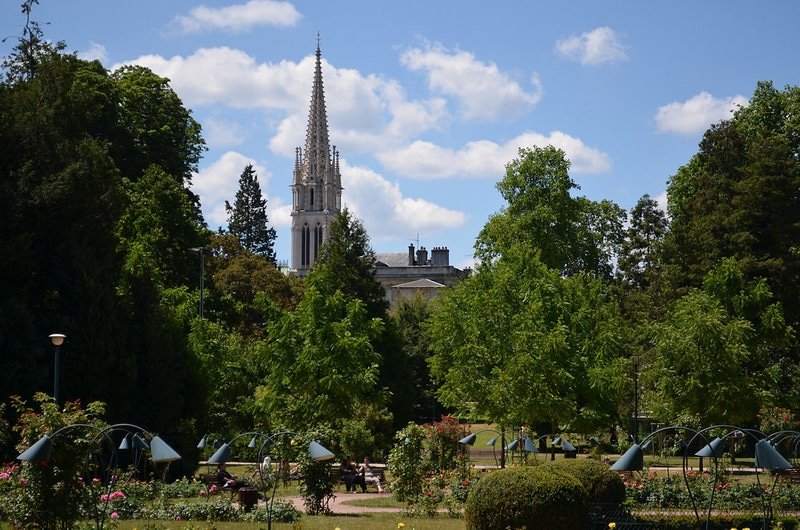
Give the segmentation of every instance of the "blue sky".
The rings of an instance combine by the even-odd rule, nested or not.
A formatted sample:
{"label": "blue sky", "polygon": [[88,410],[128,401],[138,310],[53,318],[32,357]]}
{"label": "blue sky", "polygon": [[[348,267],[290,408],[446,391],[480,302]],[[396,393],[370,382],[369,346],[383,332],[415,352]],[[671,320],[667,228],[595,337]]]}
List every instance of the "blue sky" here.
{"label": "blue sky", "polygon": [[[308,1],[239,0],[195,2],[183,0],[42,0],[33,12],[51,40],[62,40],[82,57],[99,59],[110,69],[126,63],[140,63],[171,79],[173,87],[202,125],[208,146],[192,188],[200,195],[206,220],[213,229],[225,223],[224,200],[233,200],[244,164],[254,162],[278,237],[278,258],[289,258],[289,187],[295,147],[304,145],[317,38],[320,34],[331,141],[341,152],[345,204],[364,222],[376,252],[404,251],[413,239],[427,247],[448,246],[453,265],[470,264],[474,240],[489,215],[504,205],[494,186],[520,146],[553,144],[564,149],[572,163],[571,175],[589,199],[610,199],[629,210],[644,193],[663,199],[667,179],[694,154],[705,129],[748,100],[758,80],[771,80],[779,87],[800,83],[800,2],[785,0],[766,5],[742,1],[530,1],[410,0],[383,2],[374,0]],[[0,35],[19,35],[24,22],[17,0],[4,0],[0,6]],[[11,38],[0,49],[4,56],[14,42]]]}

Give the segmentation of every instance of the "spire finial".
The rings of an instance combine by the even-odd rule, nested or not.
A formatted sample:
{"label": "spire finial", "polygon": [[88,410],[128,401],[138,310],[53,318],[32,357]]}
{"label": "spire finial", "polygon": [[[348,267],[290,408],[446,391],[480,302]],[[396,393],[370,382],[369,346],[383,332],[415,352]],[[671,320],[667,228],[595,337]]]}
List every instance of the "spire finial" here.
{"label": "spire finial", "polygon": [[319,30],[317,33],[317,51],[319,54],[320,50],[320,42],[321,40]]}

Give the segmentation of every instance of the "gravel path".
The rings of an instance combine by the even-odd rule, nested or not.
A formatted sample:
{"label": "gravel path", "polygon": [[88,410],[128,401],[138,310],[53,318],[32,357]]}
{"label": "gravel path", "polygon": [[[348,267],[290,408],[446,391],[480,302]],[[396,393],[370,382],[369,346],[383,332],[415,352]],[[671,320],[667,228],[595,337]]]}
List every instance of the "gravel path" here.
{"label": "gravel path", "polygon": [[[401,508],[383,507],[374,507],[354,506],[348,503],[348,501],[379,497],[390,497],[391,493],[368,493],[364,494],[356,493],[340,493],[335,494],[329,505],[334,514],[348,514],[371,513],[396,513],[402,511]],[[291,501],[296,508],[302,512],[304,509],[302,497],[298,496],[284,497],[283,498]]]}

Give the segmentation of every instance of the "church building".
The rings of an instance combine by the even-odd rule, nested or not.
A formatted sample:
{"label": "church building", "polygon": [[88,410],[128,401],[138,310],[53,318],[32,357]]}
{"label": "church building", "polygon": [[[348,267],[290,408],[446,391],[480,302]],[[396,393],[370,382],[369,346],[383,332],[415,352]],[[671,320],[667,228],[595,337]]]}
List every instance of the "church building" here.
{"label": "church building", "polygon": [[316,53],[316,63],[306,135],[305,149],[296,148],[292,185],[291,268],[301,276],[305,275],[315,262],[323,244],[327,240],[331,221],[341,209],[341,201],[342,187],[338,153],[335,146],[330,147],[321,66],[321,51],[318,43]]}
{"label": "church building", "polygon": [[[334,218],[341,210],[342,186],[338,150],[330,146],[321,67],[321,52],[318,42],[316,52],[316,61],[304,150],[297,146],[295,153],[295,163],[292,180],[291,270],[302,277],[311,269],[329,235],[329,227]],[[451,285],[468,275],[468,271],[459,270],[449,264],[449,251],[443,247],[434,247],[429,260],[427,250],[423,247],[415,251],[413,244],[406,253],[377,254],[376,279],[386,288],[387,298],[392,303],[417,293],[429,297],[435,296],[440,288]]]}

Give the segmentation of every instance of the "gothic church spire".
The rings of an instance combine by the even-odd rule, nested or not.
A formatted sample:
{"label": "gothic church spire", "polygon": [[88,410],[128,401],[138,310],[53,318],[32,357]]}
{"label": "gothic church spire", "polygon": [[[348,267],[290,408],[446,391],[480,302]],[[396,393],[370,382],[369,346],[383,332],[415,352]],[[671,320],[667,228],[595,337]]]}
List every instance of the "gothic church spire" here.
{"label": "gothic church spire", "polygon": [[329,224],[335,214],[341,210],[341,179],[338,151],[330,146],[322,75],[321,54],[318,35],[315,66],[306,136],[305,149],[297,148],[295,152],[295,165],[292,183],[293,198],[292,219],[292,268],[302,275],[314,264],[320,249],[327,238]]}

